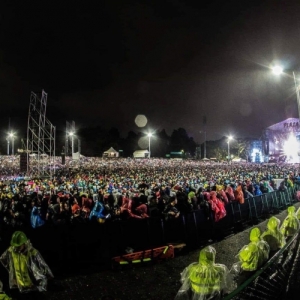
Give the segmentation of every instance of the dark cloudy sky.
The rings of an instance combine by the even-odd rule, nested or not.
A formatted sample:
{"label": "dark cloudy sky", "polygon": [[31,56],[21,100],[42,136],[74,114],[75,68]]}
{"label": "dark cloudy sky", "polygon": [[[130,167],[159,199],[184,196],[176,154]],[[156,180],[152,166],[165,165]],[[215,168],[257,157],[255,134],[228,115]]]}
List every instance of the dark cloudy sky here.
{"label": "dark cloudy sky", "polygon": [[38,93],[43,89],[48,93],[47,117],[60,130],[64,130],[65,121],[75,121],[77,126],[98,125],[118,127],[124,137],[129,130],[141,130],[133,123],[137,114],[143,114],[149,119],[145,131],[165,128],[169,132],[182,126],[198,142],[203,142],[203,116],[207,117],[207,140],[217,139],[229,134],[239,137],[259,137],[264,128],[289,117],[298,117],[293,78],[288,76],[274,77],[268,68],[277,61],[287,69],[300,73],[300,1],[259,0],[195,1],[166,0],[154,1],[109,1],[85,2],[80,5],[67,1],[54,2],[36,1],[3,1],[0,5],[0,92],[2,117],[0,122],[3,139],[10,119],[17,130],[26,129],[30,94],[31,90]]}

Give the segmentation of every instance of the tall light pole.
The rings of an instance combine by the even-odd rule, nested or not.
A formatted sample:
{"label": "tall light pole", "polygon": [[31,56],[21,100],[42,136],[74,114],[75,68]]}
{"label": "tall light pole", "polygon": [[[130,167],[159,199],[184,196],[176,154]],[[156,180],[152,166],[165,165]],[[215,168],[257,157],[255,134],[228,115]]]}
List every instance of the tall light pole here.
{"label": "tall light pole", "polygon": [[230,164],[230,141],[234,138],[232,136],[228,136],[228,164]]}
{"label": "tall light pole", "polygon": [[9,139],[9,134],[7,137],[7,155],[9,155],[9,142],[10,144]]}
{"label": "tall light pole", "polygon": [[10,133],[9,136],[11,138],[12,142],[12,155],[14,155],[14,140],[15,138],[14,133]]}
{"label": "tall light pole", "polygon": [[149,145],[148,143],[149,149],[149,158],[151,158],[151,147],[150,149],[151,143],[151,137],[154,135],[152,133],[148,133],[147,135],[149,139]]}
{"label": "tall light pole", "polygon": [[7,155],[9,155],[10,153],[10,148],[9,143],[10,145],[10,139],[12,143],[12,152],[11,154],[14,155],[14,142],[15,136],[13,132],[9,132],[11,133],[8,133],[7,140]]}
{"label": "tall light pole", "polygon": [[71,138],[71,149],[72,157],[73,159],[74,149],[74,132],[70,132],[69,135]]}

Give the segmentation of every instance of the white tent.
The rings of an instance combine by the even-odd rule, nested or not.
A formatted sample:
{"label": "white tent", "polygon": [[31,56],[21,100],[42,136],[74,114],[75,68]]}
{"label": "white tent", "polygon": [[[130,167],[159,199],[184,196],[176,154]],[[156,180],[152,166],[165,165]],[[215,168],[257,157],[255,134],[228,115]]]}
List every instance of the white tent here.
{"label": "white tent", "polygon": [[149,157],[149,151],[147,150],[137,150],[133,153],[133,157],[136,158],[145,158]]}
{"label": "white tent", "polygon": [[246,162],[246,160],[239,157],[235,157],[237,158],[233,158],[232,161],[233,162]]}
{"label": "white tent", "polygon": [[117,151],[112,147],[110,148],[106,151],[103,153],[103,157],[108,157],[110,158],[115,157],[119,157],[119,152]]}
{"label": "white tent", "polygon": [[72,159],[75,160],[79,160],[80,158],[80,153],[78,152],[74,152],[72,155]]}

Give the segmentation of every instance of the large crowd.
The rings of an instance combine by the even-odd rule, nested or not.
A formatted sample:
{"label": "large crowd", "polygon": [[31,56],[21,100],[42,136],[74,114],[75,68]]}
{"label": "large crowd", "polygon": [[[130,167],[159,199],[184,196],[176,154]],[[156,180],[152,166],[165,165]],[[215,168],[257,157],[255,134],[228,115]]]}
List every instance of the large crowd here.
{"label": "large crowd", "polygon": [[[11,226],[16,228],[10,243],[10,247],[1,255],[0,260],[9,273],[9,289],[17,288],[22,293],[47,290],[47,279],[54,277],[52,272],[37,250],[33,247],[22,229],[28,226],[35,228],[42,226],[90,222],[112,222],[131,219],[164,218],[167,222],[180,216],[201,209],[209,222],[217,222],[226,216],[226,203],[237,202],[243,205],[247,198],[257,196],[277,190],[284,191],[299,181],[299,166],[294,164],[261,164],[243,163],[231,164],[191,160],[143,159],[107,159],[82,157],[78,160],[67,159],[63,166],[58,160],[52,163],[50,176],[36,176],[36,166],[41,163],[32,159],[30,171],[25,174],[20,172],[18,156],[0,157],[1,168],[0,175],[0,227]],[[209,246],[201,250],[198,263],[191,264],[181,274],[182,285],[175,299],[205,299],[230,289],[229,280],[231,276],[225,265],[215,264],[215,249]],[[249,244],[244,246],[239,253],[239,261],[232,268],[239,277],[243,272],[254,271],[268,259],[270,250],[277,250],[284,245],[284,238],[293,235],[299,228],[298,213],[296,216],[294,207],[290,207],[288,216],[280,230],[278,220],[273,216],[268,223],[268,230],[261,235],[257,228],[252,229]],[[10,299],[5,293],[1,294]],[[0,281],[0,295],[2,290]],[[45,162],[45,168],[49,167]]]}
{"label": "large crowd", "polygon": [[292,185],[298,178],[298,164],[265,164],[239,163],[231,164],[192,160],[142,159],[119,158],[115,159],[92,158],[82,157],[78,160],[67,159],[65,165],[60,164],[58,157],[51,177],[39,177],[34,174],[23,174],[19,172],[19,164],[18,157],[1,156],[0,160],[2,169],[0,173],[0,223],[11,226],[27,226],[38,227],[48,223],[59,224],[96,221],[103,222],[133,218],[140,219],[151,217],[162,217],[166,219],[172,219],[195,210],[203,209],[208,218],[218,221],[226,215],[225,207],[228,202],[237,201],[243,205],[245,198],[256,196],[276,190],[283,190]]}

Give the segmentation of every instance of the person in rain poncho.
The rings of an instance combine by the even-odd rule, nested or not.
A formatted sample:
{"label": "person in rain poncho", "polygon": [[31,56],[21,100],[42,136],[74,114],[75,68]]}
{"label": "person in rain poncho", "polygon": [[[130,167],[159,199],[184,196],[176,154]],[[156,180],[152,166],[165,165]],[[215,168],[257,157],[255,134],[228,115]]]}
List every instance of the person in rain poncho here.
{"label": "person in rain poncho", "polygon": [[262,234],[261,238],[266,241],[269,245],[270,247],[270,251],[273,252],[278,250],[284,246],[286,242],[284,235],[282,233],[279,228],[280,224],[280,220],[272,215],[267,224],[267,230]]}
{"label": "person in rain poncho", "polygon": [[3,265],[9,272],[9,285],[11,289],[18,288],[21,293],[33,291],[47,291],[47,280],[54,277],[49,267],[44,260],[38,250],[35,249],[22,231],[15,231],[11,239],[11,246],[4,252],[0,258],[0,260]]}
{"label": "person in rain poncho", "polygon": [[103,212],[105,212],[105,208],[104,205],[100,201],[96,200],[95,204],[91,212],[90,211],[89,219],[92,220],[96,220],[100,223],[104,223],[106,218],[109,217]]}
{"label": "person in rain poncho", "polygon": [[198,263],[193,263],[188,266],[184,270],[181,274],[181,279],[182,285],[177,294],[174,300],[203,300],[216,299],[221,298],[222,293],[228,292],[232,285],[232,281],[229,272],[228,268],[224,265],[215,263],[216,250],[211,246],[203,248],[200,252],[199,259]]}
{"label": "person in rain poncho", "polygon": [[231,270],[232,271],[233,269],[235,273],[239,273],[242,271],[256,271],[260,267],[268,260],[269,256],[270,248],[267,242],[261,239],[261,233],[259,228],[255,227],[250,232],[250,243],[244,246],[239,252],[237,256],[240,262],[234,264]]}
{"label": "person in rain poncho", "polygon": [[35,205],[34,205],[31,212],[30,220],[32,228],[36,228],[44,225],[45,223],[41,216],[41,208]]}
{"label": "person in rain poncho", "polygon": [[299,229],[299,221],[295,212],[295,208],[294,206],[290,206],[287,210],[288,214],[286,218],[284,220],[280,229],[281,232],[283,233],[284,237],[289,237],[294,235]]}
{"label": "person in rain poncho", "polygon": [[296,215],[299,221],[300,219],[300,206],[296,212]]}

